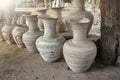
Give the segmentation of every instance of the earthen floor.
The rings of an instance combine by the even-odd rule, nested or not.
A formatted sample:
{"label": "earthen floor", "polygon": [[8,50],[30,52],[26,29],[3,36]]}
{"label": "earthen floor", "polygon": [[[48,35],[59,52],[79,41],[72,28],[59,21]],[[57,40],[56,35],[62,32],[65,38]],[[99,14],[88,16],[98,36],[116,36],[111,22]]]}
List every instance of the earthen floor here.
{"label": "earthen floor", "polygon": [[79,74],[78,73],[74,73],[68,68],[66,62],[65,64],[64,58],[61,58],[58,62],[52,63],[48,63],[42,60],[41,56],[38,54],[29,54],[29,53],[26,49],[18,48],[15,44],[13,45],[8,45],[8,44],[4,42],[0,42],[0,80],[120,80],[120,69],[119,67],[105,66],[101,65],[97,63],[94,63],[88,71],[88,72],[83,73]]}

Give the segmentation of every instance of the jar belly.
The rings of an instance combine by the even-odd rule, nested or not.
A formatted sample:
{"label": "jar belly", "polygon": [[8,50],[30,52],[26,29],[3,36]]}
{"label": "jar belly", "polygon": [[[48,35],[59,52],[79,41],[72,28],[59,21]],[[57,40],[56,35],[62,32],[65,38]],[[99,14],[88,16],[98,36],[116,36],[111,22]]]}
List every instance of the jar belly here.
{"label": "jar belly", "polygon": [[36,48],[35,42],[31,41],[33,42],[25,42],[25,45],[29,52],[32,53],[38,53],[38,50]]}
{"label": "jar belly", "polygon": [[12,31],[14,27],[13,25],[5,25],[2,29],[2,34],[5,41],[9,44],[14,44],[15,43],[12,35]]}
{"label": "jar belly", "polygon": [[40,35],[40,32],[36,33],[38,32],[34,33],[30,33],[26,32],[27,33],[23,34],[23,41],[26,47],[30,53],[38,53],[35,43],[35,42]]}
{"label": "jar belly", "polygon": [[90,41],[90,42],[86,44],[82,44],[78,46],[76,46],[72,44],[72,40],[70,40],[66,42],[63,47],[63,51],[65,59],[69,67],[75,72],[83,72],[87,70],[91,65],[93,62],[96,55],[96,48],[93,42]]}
{"label": "jar belly", "polygon": [[22,35],[29,29],[27,27],[17,26],[13,29],[12,33],[14,40],[18,47],[22,48],[26,47],[25,46],[22,40]]}
{"label": "jar belly", "polygon": [[41,55],[44,60],[48,62],[52,62],[58,60],[62,55],[62,47],[65,40],[61,38],[60,40],[59,38],[53,39],[48,39],[46,40],[42,38],[44,37],[40,37],[36,42],[36,44],[37,48]]}

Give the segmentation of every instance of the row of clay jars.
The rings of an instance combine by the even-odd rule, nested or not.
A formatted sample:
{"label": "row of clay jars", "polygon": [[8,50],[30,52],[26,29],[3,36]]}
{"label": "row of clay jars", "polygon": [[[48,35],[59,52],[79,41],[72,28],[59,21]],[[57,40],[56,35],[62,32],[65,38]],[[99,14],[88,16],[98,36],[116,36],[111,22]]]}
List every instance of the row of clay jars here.
{"label": "row of clay jars", "polygon": [[[21,41],[22,35],[26,31],[26,27],[25,27],[25,31],[23,27],[20,27],[21,24],[23,24],[22,26],[25,26],[23,23],[25,23],[25,20],[24,21],[20,21],[20,22],[23,22],[19,25],[17,27],[16,22],[18,21],[16,20],[17,19],[17,16],[16,15],[13,17],[12,22],[10,21],[10,19],[7,19],[7,23],[9,23],[9,24],[5,24],[5,26],[2,29],[1,31],[2,31],[2,35],[4,39],[8,44],[13,44],[13,43],[16,43],[18,45],[18,47],[24,47],[24,45],[23,42]],[[29,14],[28,12],[27,14]],[[21,19],[22,20],[22,19]],[[10,22],[11,22],[11,23]]]}
{"label": "row of clay jars", "polygon": [[27,30],[28,32],[28,27],[26,25],[26,21],[24,17],[24,15],[20,16],[22,17],[18,17],[17,24],[13,30],[12,33],[14,40],[18,47],[22,48],[26,47],[25,46],[22,40],[22,36]]}
{"label": "row of clay jars", "polygon": [[15,26],[15,22],[16,22],[14,17],[12,16],[15,14],[11,14],[15,12],[10,12],[10,10],[5,10],[5,11],[4,15],[5,13],[6,23],[5,25],[2,29],[2,34],[4,39],[8,44],[12,44],[15,43],[12,35],[12,31]]}
{"label": "row of clay jars", "polygon": [[73,39],[71,39],[65,42],[64,46],[63,47],[63,52],[65,60],[70,69],[75,72],[80,72],[78,73],[84,72],[90,67],[94,60],[96,56],[97,51],[96,46],[93,42],[87,39],[87,31],[89,27],[90,20],[87,18],[88,19],[84,18],[82,19],[78,20],[80,21],[72,20],[71,21],[72,28],[73,30]]}
{"label": "row of clay jars", "polygon": [[44,18],[42,19],[44,26],[45,30],[44,35],[39,37],[36,41],[36,45],[39,52],[43,59],[48,62],[53,62],[59,59],[60,57],[61,59],[62,53],[62,49],[64,41],[65,43],[65,38],[63,37],[58,33],[56,33],[56,28],[57,18]]}
{"label": "row of clay jars", "polygon": [[16,23],[16,18],[15,20],[14,16],[10,24],[10,19],[6,19],[8,20],[6,24],[2,27],[1,32],[2,30],[2,35],[4,39],[7,43],[8,44],[14,44],[15,42],[13,38],[12,31],[15,27]]}
{"label": "row of clay jars", "polygon": [[[66,27],[64,22],[63,21],[62,16],[61,18],[62,15],[61,14],[63,7],[58,7],[56,8],[51,8],[51,10],[53,10],[55,14],[55,17],[58,18],[56,28],[57,33],[61,33],[66,32]],[[48,17],[48,15],[46,15],[46,11],[49,9],[39,9],[41,10],[37,10],[38,14],[38,25],[41,31],[44,31],[44,27],[43,23],[41,19],[41,17],[44,18],[44,17]]]}

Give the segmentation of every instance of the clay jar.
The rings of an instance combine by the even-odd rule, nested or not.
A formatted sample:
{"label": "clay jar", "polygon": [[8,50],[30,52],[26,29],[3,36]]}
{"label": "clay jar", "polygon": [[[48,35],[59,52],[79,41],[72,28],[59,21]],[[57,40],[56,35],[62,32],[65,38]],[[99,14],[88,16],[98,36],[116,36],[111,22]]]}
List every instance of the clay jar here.
{"label": "clay jar", "polygon": [[13,30],[12,33],[14,40],[18,47],[22,48],[26,47],[25,46],[22,40],[22,37],[25,32],[28,31],[28,28],[25,23],[25,19],[24,16],[21,16],[19,19],[18,17],[17,24]]}
{"label": "clay jar", "polygon": [[84,17],[91,19],[90,20],[89,26],[87,31],[87,35],[88,34],[90,30],[93,23],[93,19],[94,19],[93,15],[89,12],[85,10],[85,0],[73,0],[72,3],[72,7],[71,5],[70,10],[68,16],[66,18],[69,24],[70,22],[70,20],[73,19],[79,21],[79,19],[83,18]]}
{"label": "clay jar", "polygon": [[62,55],[62,50],[63,44],[65,40],[64,37],[63,38],[60,34],[56,33],[56,25],[57,19],[55,18],[44,18],[42,19],[45,29],[44,35],[40,37],[36,40],[36,45],[39,52],[43,59],[48,62],[53,62],[59,59]]}
{"label": "clay jar", "polygon": [[15,26],[10,24],[5,24],[5,25],[2,29],[2,34],[4,39],[8,44],[12,44],[15,43],[12,35],[12,30],[13,30]]}
{"label": "clay jar", "polygon": [[59,18],[58,19],[57,23],[56,28],[57,33],[62,33],[66,31],[66,27],[63,21],[61,15],[62,17],[61,13],[64,7],[53,7],[55,8],[51,8],[55,13],[55,17]]}
{"label": "clay jar", "polygon": [[44,31],[44,27],[43,23],[41,19],[41,16],[43,18],[49,16],[47,15],[46,14],[47,9],[39,9],[41,10],[37,10],[38,14],[38,26],[41,31]]}
{"label": "clay jar", "polygon": [[37,25],[37,20],[38,22],[37,17],[37,15],[26,15],[25,18],[26,16],[27,25],[29,28],[29,30],[23,34],[23,41],[26,47],[30,53],[37,53],[38,52],[35,44],[36,39],[41,35],[41,33]]}
{"label": "clay jar", "polygon": [[97,52],[96,45],[91,41],[86,38],[87,30],[89,27],[89,19],[84,18],[79,21],[76,21],[72,20],[71,25],[72,23],[73,33],[73,39],[66,41],[63,47],[63,52],[65,59],[66,62],[71,70],[75,72],[79,72],[80,73],[85,71],[90,67],[94,60]]}

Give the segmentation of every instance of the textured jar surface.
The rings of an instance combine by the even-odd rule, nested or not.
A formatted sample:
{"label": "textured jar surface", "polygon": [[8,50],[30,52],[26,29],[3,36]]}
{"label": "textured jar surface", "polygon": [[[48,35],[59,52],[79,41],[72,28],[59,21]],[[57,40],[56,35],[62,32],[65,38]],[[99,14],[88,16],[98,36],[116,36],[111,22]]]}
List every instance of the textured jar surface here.
{"label": "textured jar surface", "polygon": [[26,47],[30,53],[38,53],[35,43],[35,42],[40,35],[41,33],[40,32],[36,32],[30,33],[32,32],[27,32],[23,34],[23,41]]}
{"label": "textured jar surface", "polygon": [[17,26],[13,29],[12,33],[14,40],[18,47],[24,48],[25,46],[22,40],[22,37],[25,32],[28,31],[28,27],[26,26]]}
{"label": "textured jar surface", "polygon": [[12,25],[5,25],[2,29],[2,34],[4,39],[8,44],[12,44],[15,43],[12,35],[12,31],[14,28],[14,26]]}
{"label": "textured jar surface", "polygon": [[50,39],[45,38],[42,36],[39,38],[38,38],[36,42],[37,48],[41,55],[44,60],[48,62],[53,62],[59,59],[62,55],[62,50],[63,44],[65,40],[62,36],[58,35],[57,34],[55,38],[50,38],[52,39],[48,38]]}
{"label": "textured jar surface", "polygon": [[72,43],[72,39],[70,40],[69,40],[66,42],[65,43],[63,47],[63,51],[65,59],[68,65],[72,71],[77,72],[83,72],[87,70],[91,65],[93,62],[95,58],[96,54],[97,51],[95,50],[97,50],[95,44],[91,41],[89,41],[85,44],[80,44],[76,45]]}

